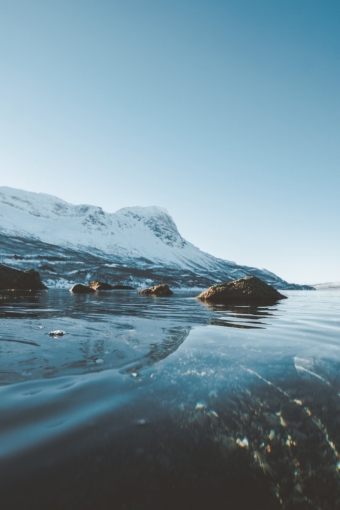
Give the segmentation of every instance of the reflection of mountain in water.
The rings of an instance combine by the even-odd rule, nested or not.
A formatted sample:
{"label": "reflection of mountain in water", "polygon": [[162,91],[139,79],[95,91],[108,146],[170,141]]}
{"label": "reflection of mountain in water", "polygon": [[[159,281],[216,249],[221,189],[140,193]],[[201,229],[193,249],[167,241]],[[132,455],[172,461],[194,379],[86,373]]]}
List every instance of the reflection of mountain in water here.
{"label": "reflection of mountain in water", "polygon": [[217,305],[196,300],[195,293],[178,292],[169,298],[151,299],[147,296],[137,295],[135,291],[117,291],[87,295],[74,295],[62,290],[51,290],[47,292],[5,293],[0,296],[0,317],[7,318],[43,318],[67,316],[77,318],[85,318],[96,322],[107,321],[108,317],[118,316],[141,317],[151,319],[168,319],[200,324],[211,324],[245,329],[254,327],[265,328],[270,325],[273,318],[277,316],[277,306],[241,306]]}
{"label": "reflection of mountain in water", "polygon": [[150,344],[150,351],[130,366],[124,369],[121,373],[134,373],[138,376],[138,371],[154,364],[164,359],[177,350],[189,334],[191,328],[175,327],[168,330],[163,330],[163,337],[158,340],[160,341]]}
{"label": "reflection of mountain in water", "polygon": [[9,323],[6,334],[0,338],[0,383],[5,384],[29,380],[97,372],[113,369],[122,369],[124,373],[137,372],[141,369],[163,360],[177,350],[189,333],[190,327],[178,326],[170,321],[166,324],[136,318],[130,321],[117,319],[109,324],[101,323],[85,324],[79,321],[63,320],[62,327],[66,332],[65,336],[58,338],[52,338],[48,335],[48,331],[55,329],[56,323],[50,320],[39,321],[39,326],[29,325],[19,338]]}
{"label": "reflection of mountain in water", "polygon": [[[208,324],[243,329],[257,329],[269,327],[277,316],[277,307],[256,307],[238,306],[232,307],[208,305],[197,300],[192,294],[179,293],[169,298],[151,299],[147,296],[142,296],[133,291],[122,291],[89,295],[75,295],[63,290],[52,290],[36,293],[5,293],[0,296],[0,317],[6,320],[4,334],[0,338],[0,352],[6,352],[6,356],[0,356],[0,383],[18,382],[28,379],[52,377],[93,372],[116,368],[123,369],[127,372],[133,372],[164,359],[175,351],[185,339],[193,326]],[[49,331],[60,330],[67,332],[64,337],[52,339],[48,335]]]}

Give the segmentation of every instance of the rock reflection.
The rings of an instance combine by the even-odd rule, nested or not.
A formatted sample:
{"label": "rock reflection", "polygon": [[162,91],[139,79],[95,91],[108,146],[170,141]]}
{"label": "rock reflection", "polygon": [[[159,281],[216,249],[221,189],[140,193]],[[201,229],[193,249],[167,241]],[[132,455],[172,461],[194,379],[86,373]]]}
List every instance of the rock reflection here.
{"label": "rock reflection", "polygon": [[266,307],[261,306],[241,306],[219,305],[203,302],[202,304],[208,309],[219,317],[209,320],[209,324],[226,327],[245,329],[264,329],[271,325],[271,322],[267,322],[267,318],[271,320],[279,315],[277,313],[277,308],[275,305]]}
{"label": "rock reflection", "polygon": [[93,295],[71,294],[66,290],[52,290],[34,293],[7,293],[0,296],[0,318],[27,319],[63,317],[86,318],[87,321],[106,322],[111,317],[117,316],[140,317],[151,319],[167,319],[171,318],[177,321],[182,321],[199,324],[207,324],[244,329],[265,328],[271,325],[271,319],[278,317],[276,305],[266,307],[216,305],[196,300],[192,292],[184,293],[160,300],[151,300],[142,295],[137,295],[135,291],[119,291],[119,293],[94,293]]}
{"label": "rock reflection", "polygon": [[12,291],[0,292],[0,318],[10,318],[31,317],[33,318],[41,316],[41,302],[47,298],[47,291],[25,291]]}

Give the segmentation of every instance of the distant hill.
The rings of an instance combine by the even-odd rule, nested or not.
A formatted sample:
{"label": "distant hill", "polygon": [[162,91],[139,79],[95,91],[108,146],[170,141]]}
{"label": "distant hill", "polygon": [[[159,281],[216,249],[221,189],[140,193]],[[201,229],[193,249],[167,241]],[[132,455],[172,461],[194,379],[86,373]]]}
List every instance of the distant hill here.
{"label": "distant hill", "polygon": [[313,287],[317,290],[340,290],[340,281],[336,282],[321,283],[313,285]]}

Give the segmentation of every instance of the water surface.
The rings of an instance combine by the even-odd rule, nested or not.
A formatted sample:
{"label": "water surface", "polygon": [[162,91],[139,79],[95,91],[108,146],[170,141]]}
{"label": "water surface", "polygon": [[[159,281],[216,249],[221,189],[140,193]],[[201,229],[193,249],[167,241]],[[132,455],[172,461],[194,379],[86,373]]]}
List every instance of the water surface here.
{"label": "water surface", "polygon": [[[26,295],[4,294],[0,296],[0,465],[2,499],[8,508],[33,509],[73,509],[225,508],[285,508],[331,509],[340,508],[340,292],[285,292],[290,298],[270,307],[236,307],[208,306],[196,300],[192,293],[182,291],[167,299],[138,295],[132,291],[99,292],[93,295],[73,295],[63,289]],[[49,332],[63,330],[65,336],[51,337]]]}

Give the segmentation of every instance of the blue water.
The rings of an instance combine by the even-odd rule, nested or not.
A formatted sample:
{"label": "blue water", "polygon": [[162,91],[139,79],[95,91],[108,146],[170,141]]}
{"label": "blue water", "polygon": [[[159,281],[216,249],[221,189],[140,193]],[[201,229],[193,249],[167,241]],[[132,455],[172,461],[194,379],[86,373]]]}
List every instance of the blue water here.
{"label": "blue water", "polygon": [[[3,294],[0,298],[0,493],[5,509],[88,509],[201,508],[340,509],[340,292],[285,292],[288,298],[271,307],[211,307],[197,301],[193,293],[181,291],[168,298],[141,296],[132,291],[101,292],[94,295],[73,295],[60,289],[23,296]],[[48,334],[56,330],[64,331],[64,336],[54,337]]]}

